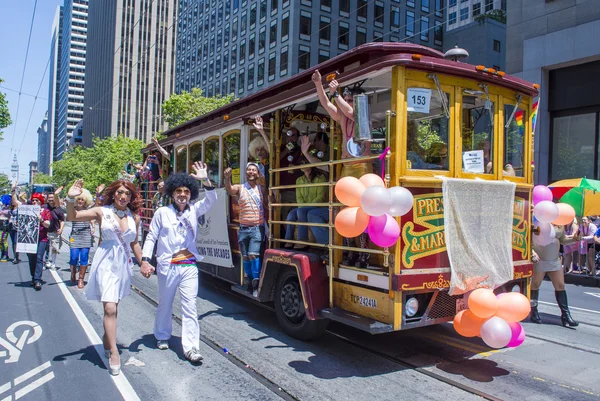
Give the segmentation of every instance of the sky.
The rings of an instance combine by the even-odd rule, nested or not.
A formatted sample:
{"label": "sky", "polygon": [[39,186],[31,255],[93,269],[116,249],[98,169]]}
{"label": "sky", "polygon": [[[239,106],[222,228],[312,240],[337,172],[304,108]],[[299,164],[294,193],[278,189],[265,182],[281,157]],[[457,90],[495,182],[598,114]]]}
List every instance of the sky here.
{"label": "sky", "polygon": [[[0,172],[11,176],[11,165],[16,152],[19,165],[19,181],[28,181],[29,162],[37,160],[37,130],[42,122],[48,106],[48,70],[43,76],[50,54],[51,30],[57,6],[64,4],[62,0],[38,0],[31,35],[31,39],[20,99],[18,118],[17,111],[21,81],[35,0],[0,0],[0,78],[4,80],[0,87],[0,91],[7,95],[8,105],[13,124],[3,130],[4,140],[0,142]],[[34,98],[42,83],[37,102]]]}

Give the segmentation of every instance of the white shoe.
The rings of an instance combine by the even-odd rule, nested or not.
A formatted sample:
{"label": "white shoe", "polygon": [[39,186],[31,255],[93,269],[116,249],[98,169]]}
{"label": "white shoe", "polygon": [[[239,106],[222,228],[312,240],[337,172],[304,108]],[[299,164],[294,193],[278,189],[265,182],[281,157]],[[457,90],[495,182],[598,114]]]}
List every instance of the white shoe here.
{"label": "white shoe", "polygon": [[257,298],[258,296],[258,291],[256,290],[254,290],[252,294],[253,297]]}
{"label": "white shoe", "polygon": [[203,358],[202,356],[196,348],[192,348],[192,349],[186,352],[185,355],[186,359],[193,363],[197,363],[201,361]]}
{"label": "white shoe", "polygon": [[158,340],[157,343],[157,348],[161,350],[165,350],[169,349],[169,345],[167,340]]}
{"label": "white shoe", "polygon": [[48,260],[45,264],[45,268],[47,269],[51,267],[51,262],[49,261]]}

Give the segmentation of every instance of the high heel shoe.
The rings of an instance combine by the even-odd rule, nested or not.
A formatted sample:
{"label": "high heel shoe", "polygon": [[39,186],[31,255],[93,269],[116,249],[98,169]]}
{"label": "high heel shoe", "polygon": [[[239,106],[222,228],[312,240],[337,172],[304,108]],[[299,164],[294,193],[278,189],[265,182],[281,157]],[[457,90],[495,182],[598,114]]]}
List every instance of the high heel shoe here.
{"label": "high heel shoe", "polygon": [[120,361],[118,365],[112,365],[110,361],[110,356],[108,361],[109,363],[109,372],[112,376],[116,376],[120,374],[121,366],[121,365]]}

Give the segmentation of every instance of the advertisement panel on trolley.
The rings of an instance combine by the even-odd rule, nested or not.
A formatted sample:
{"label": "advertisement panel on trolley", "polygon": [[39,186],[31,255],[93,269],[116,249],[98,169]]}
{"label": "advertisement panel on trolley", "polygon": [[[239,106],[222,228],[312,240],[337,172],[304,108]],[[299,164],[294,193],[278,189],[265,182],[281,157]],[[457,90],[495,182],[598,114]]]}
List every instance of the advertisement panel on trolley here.
{"label": "advertisement panel on trolley", "polygon": [[227,196],[225,189],[216,189],[217,193],[217,201],[209,211],[208,213],[199,217],[198,222],[196,245],[197,245],[198,253],[204,257],[202,262],[224,267],[233,267],[230,243],[227,228],[227,217],[226,212],[227,204],[226,200]]}

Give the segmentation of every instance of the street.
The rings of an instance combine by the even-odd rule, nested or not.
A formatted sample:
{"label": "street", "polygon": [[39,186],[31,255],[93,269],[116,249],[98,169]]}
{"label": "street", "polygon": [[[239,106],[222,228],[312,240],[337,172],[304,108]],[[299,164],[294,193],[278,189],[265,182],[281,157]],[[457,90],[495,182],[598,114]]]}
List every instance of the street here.
{"label": "street", "polygon": [[39,293],[30,288],[26,258],[18,265],[0,263],[0,303],[3,307],[0,319],[0,400],[56,400],[85,399],[94,400],[280,400],[473,400],[477,399],[508,400],[591,400],[600,398],[600,384],[597,379],[600,372],[600,293],[598,289],[567,285],[573,317],[581,323],[576,329],[562,328],[551,284],[544,281],[540,297],[543,326],[524,322],[527,337],[525,343],[517,349],[490,350],[480,339],[465,338],[456,334],[451,324],[374,336],[337,324],[330,324],[328,334],[318,341],[306,343],[291,339],[281,331],[271,310],[243,299],[231,292],[226,284],[205,275],[200,276],[198,308],[202,339],[200,351],[204,357],[202,366],[192,366],[183,358],[180,341],[179,308],[178,297],[174,305],[174,331],[168,352],[157,350],[152,332],[157,294],[156,276],[146,279],[135,269],[132,294],[120,304],[117,339],[121,353],[122,375],[112,378],[106,369],[100,338],[102,334],[102,308],[99,303],[87,301],[82,290],[69,282],[68,246],[64,245],[57,261],[58,271],[44,271],[45,284]]}

